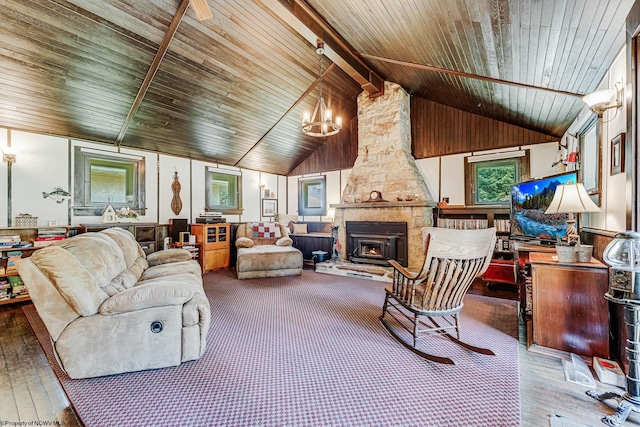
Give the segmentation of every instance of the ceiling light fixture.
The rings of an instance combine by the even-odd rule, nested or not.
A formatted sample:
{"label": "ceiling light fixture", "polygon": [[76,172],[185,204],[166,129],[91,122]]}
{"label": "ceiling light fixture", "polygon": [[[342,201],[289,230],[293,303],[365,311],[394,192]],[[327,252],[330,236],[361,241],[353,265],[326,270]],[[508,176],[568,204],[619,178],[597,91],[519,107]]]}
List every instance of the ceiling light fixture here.
{"label": "ceiling light fixture", "polygon": [[332,121],[332,114],[331,110],[326,108],[322,93],[322,58],[325,51],[323,42],[318,39],[316,52],[319,56],[319,100],[312,115],[308,110],[303,113],[302,126],[302,130],[305,135],[316,137],[324,137],[334,135],[338,133],[342,127],[342,121],[341,117],[337,117],[335,122]]}
{"label": "ceiling light fixture", "polygon": [[613,108],[619,108],[622,106],[624,98],[624,89],[622,84],[618,82],[615,85],[615,89],[605,89],[596,91],[586,95],[582,99],[594,113],[600,116],[608,109]]}

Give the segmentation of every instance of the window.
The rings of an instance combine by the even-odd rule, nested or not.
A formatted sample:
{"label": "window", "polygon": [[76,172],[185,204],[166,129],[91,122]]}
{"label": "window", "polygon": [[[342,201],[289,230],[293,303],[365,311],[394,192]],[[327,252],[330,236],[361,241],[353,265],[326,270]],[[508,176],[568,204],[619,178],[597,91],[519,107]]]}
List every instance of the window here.
{"label": "window", "polygon": [[497,155],[487,155],[473,156],[465,158],[466,205],[509,205],[511,200],[511,186],[528,179],[529,163],[528,150],[519,150],[511,153],[501,153]]}
{"label": "window", "polygon": [[221,212],[225,214],[242,214],[241,193],[241,173],[240,171],[217,168],[207,167],[205,175],[205,197],[206,209]]}
{"label": "window", "polygon": [[80,147],[76,147],[74,161],[75,182],[74,189],[74,214],[81,216],[92,216],[99,215],[109,202],[116,209],[123,207],[128,207],[143,215],[145,208],[145,162],[143,157],[120,154]]}
{"label": "window", "polygon": [[305,178],[300,178],[299,181],[298,204],[298,214],[303,216],[308,215],[321,216],[326,215],[326,176],[317,176],[319,177]]}

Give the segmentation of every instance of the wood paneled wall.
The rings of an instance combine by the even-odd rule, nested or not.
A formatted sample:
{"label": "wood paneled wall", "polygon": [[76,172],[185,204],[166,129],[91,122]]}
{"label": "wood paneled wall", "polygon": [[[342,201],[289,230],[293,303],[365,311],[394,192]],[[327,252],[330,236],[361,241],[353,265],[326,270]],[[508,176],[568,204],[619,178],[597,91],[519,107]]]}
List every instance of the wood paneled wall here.
{"label": "wood paneled wall", "polygon": [[[541,133],[446,106],[414,96],[411,101],[412,151],[416,159],[426,158],[461,153],[558,141],[557,137]],[[351,133],[341,138],[327,139],[324,145],[293,170],[289,175],[298,175],[351,168],[357,156],[357,117],[350,122]]]}
{"label": "wood paneled wall", "polygon": [[327,138],[326,142],[299,165],[291,171],[288,175],[293,176],[328,171],[338,170],[351,168],[355,162],[358,151],[358,139],[357,116],[353,116],[349,121],[342,129],[340,133],[331,137]]}
{"label": "wood paneled wall", "polygon": [[417,97],[411,97],[411,117],[413,154],[416,159],[460,153],[556,141],[557,137],[547,135],[503,122],[476,115]]}

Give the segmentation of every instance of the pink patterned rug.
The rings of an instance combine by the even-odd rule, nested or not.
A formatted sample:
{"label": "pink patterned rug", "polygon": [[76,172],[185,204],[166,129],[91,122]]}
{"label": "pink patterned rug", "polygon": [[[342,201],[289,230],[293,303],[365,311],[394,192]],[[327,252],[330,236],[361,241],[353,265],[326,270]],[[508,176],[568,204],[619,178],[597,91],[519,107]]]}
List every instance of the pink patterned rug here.
{"label": "pink patterned rug", "polygon": [[384,283],[354,278],[339,277],[304,271],[301,277],[247,280],[237,281],[232,271],[205,274],[205,290],[212,307],[212,321],[206,354],[199,360],[176,367],[83,380],[70,380],[60,369],[53,355],[47,332],[32,305],[25,306],[24,311],[79,418],[87,426],[504,426],[520,426],[520,410],[516,302],[472,295],[467,295],[462,313],[462,338],[470,343],[491,348],[497,356],[478,355],[463,349],[447,339],[436,336],[423,338],[423,347],[431,353],[454,358],[456,365],[442,365],[424,360],[400,345],[385,329],[379,320],[384,297]]}

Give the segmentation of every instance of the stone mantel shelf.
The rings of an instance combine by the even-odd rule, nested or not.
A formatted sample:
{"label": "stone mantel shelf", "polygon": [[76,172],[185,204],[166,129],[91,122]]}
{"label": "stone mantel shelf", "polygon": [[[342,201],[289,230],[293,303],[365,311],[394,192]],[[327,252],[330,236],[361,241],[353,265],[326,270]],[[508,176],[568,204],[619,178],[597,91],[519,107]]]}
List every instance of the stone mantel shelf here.
{"label": "stone mantel shelf", "polygon": [[368,202],[352,203],[334,204],[330,204],[330,208],[341,209],[348,209],[371,208],[382,208],[415,207],[435,207],[435,205],[429,205],[426,201],[422,200],[423,201],[411,201],[399,202],[395,201],[379,202]]}

